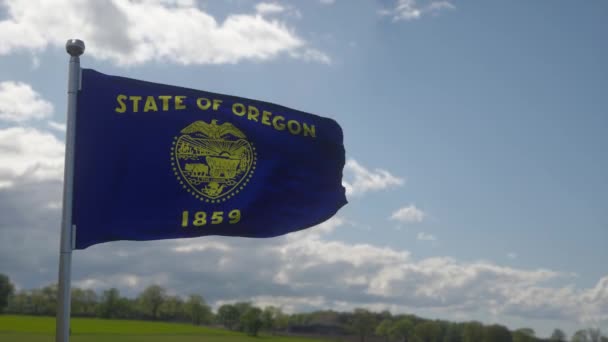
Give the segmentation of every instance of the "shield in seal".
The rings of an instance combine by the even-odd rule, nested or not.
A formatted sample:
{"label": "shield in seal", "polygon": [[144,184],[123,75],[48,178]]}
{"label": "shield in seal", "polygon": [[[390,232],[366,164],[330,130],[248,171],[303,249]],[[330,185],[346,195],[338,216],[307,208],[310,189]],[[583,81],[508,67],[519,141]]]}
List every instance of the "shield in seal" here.
{"label": "shield in seal", "polygon": [[251,179],[255,170],[257,157],[255,147],[247,139],[244,133],[229,122],[218,124],[218,120],[212,120],[210,124],[204,121],[196,121],[181,130],[181,135],[174,137],[171,149],[171,161],[172,169],[180,185],[197,199],[209,203],[224,202],[239,193]]}

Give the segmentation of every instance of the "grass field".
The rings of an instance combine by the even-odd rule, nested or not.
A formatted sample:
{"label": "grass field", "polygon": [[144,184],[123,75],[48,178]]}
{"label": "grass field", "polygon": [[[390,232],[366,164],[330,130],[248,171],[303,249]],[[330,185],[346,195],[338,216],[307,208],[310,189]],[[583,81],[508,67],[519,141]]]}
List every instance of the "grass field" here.
{"label": "grass field", "polygon": [[[71,341],[78,342],[124,342],[128,341],[139,342],[158,342],[162,341],[191,342],[197,341],[204,342],[318,342],[318,340],[294,337],[270,336],[250,337],[243,334],[219,329],[213,329],[185,324],[177,324],[157,322],[71,318],[72,334]],[[17,316],[13,315],[0,315],[0,342],[54,342],[55,318],[49,317]]]}

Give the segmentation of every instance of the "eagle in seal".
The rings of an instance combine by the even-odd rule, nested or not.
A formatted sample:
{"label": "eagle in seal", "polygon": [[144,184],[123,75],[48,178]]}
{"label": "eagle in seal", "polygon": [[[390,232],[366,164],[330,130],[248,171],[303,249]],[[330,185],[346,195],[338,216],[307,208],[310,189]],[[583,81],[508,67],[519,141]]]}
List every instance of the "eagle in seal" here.
{"label": "eagle in seal", "polygon": [[217,124],[217,120],[212,120],[211,125],[203,121],[197,121],[188,126],[181,131],[181,133],[186,134],[199,133],[211,139],[221,139],[224,135],[230,134],[238,138],[246,138],[246,136],[237,128],[230,123],[226,122],[220,125]]}

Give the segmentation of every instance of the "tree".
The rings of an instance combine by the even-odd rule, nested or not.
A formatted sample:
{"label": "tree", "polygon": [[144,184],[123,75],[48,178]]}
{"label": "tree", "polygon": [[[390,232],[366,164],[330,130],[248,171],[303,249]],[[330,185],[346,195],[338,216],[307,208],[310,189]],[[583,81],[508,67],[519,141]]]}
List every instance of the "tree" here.
{"label": "tree", "polygon": [[34,290],[29,291],[27,295],[29,297],[29,301],[30,313],[34,315],[40,315],[44,314],[45,308],[45,302],[41,290],[37,289],[32,289]]}
{"label": "tree", "polygon": [[550,338],[551,341],[564,342],[567,340],[567,337],[565,333],[560,329],[555,329],[552,334]]}
{"label": "tree", "polygon": [[119,317],[120,303],[119,305],[120,295],[119,290],[115,288],[111,288],[111,289],[104,291],[102,295],[101,300],[98,307],[98,313],[99,317],[106,318],[115,318]]}
{"label": "tree", "polygon": [[169,321],[182,321],[186,319],[186,315],[183,301],[180,297],[176,296],[169,296],[164,299],[158,310],[159,312],[159,316],[162,320]]}
{"label": "tree", "polygon": [[[263,309],[261,320],[262,318],[262,329],[268,331],[273,331],[279,328],[280,325],[284,325],[280,328],[286,328],[286,321],[283,317],[284,315],[281,309],[273,306],[268,306]],[[281,318],[284,321],[280,322]]]}
{"label": "tree", "polygon": [[357,333],[361,342],[365,342],[366,337],[371,334],[374,330],[376,322],[374,317],[371,312],[365,309],[358,308],[354,310],[352,319],[351,324],[352,329]]}
{"label": "tree", "polygon": [[390,337],[391,329],[393,325],[393,323],[390,319],[386,318],[376,327],[375,334],[379,336],[384,337],[386,342],[388,342]]}
{"label": "tree", "polygon": [[464,323],[462,331],[463,342],[481,342],[483,338],[484,332],[484,328],[482,324],[478,322],[467,322],[469,323]]}
{"label": "tree", "polygon": [[26,291],[20,291],[10,297],[9,303],[7,309],[8,312],[22,314],[32,314],[31,301],[29,296]]}
{"label": "tree", "polygon": [[239,312],[235,306],[230,304],[225,304],[220,306],[217,313],[217,318],[218,322],[228,329],[233,330],[238,324],[240,319]]}
{"label": "tree", "polygon": [[94,316],[96,312],[96,308],[98,304],[98,297],[96,293],[96,292],[91,289],[88,289],[84,291],[84,302],[83,300],[84,305],[83,309],[86,316]]}
{"label": "tree", "polygon": [[278,331],[286,331],[289,323],[290,316],[282,312],[283,311],[279,308],[276,313],[274,324],[275,324],[275,329]]}
{"label": "tree", "polygon": [[14,287],[12,283],[10,281],[9,277],[3,274],[0,274],[0,313],[4,312],[4,309],[8,306],[9,298],[14,292]]}
{"label": "tree", "polygon": [[306,314],[299,313],[295,313],[289,316],[288,326],[303,325],[308,324],[310,316]]}
{"label": "tree", "polygon": [[571,341],[574,342],[591,342],[591,341],[586,330],[577,330],[572,337]]}
{"label": "tree", "polygon": [[444,337],[443,342],[462,342],[462,325],[460,324],[450,323],[447,327]]}
{"label": "tree", "polygon": [[413,334],[414,324],[409,318],[403,317],[394,322],[389,329],[389,338],[400,341],[407,342]]}
{"label": "tree", "polygon": [[512,336],[510,331],[506,327],[499,325],[494,325],[486,326],[484,330],[483,338],[482,342],[512,342]]}
{"label": "tree", "polygon": [[166,293],[165,289],[157,285],[151,285],[144,290],[140,295],[138,299],[140,306],[142,310],[145,315],[149,315],[153,319],[157,319],[159,316],[159,310],[163,302],[166,298]]}
{"label": "tree", "polygon": [[126,298],[120,296],[119,290],[115,288],[112,288],[103,292],[99,303],[97,306],[97,316],[103,318],[135,318],[135,312],[134,307],[135,303]]}
{"label": "tree", "polygon": [[515,330],[527,336],[531,337],[535,337],[535,331],[531,328],[529,328],[525,327],[527,328],[522,328]]}
{"label": "tree", "polygon": [[601,339],[602,335],[600,329],[590,328],[587,329],[587,334],[591,342],[601,342]]}
{"label": "tree", "polygon": [[240,318],[241,325],[243,329],[248,335],[253,336],[257,336],[259,331],[263,324],[261,316],[262,316],[262,309],[255,307],[250,307]]}
{"label": "tree", "polygon": [[380,321],[387,320],[387,319],[392,321],[393,319],[392,313],[388,310],[383,310],[378,314],[378,318]]}
{"label": "tree", "polygon": [[241,324],[241,318],[249,309],[253,307],[251,302],[237,302],[233,304],[238,313],[237,319],[237,323],[235,327],[235,329],[240,331],[244,331],[244,329]]}
{"label": "tree", "polygon": [[207,305],[202,296],[198,295],[190,295],[187,302],[185,304],[185,309],[186,313],[190,319],[193,324],[198,325],[202,323],[210,323],[212,316],[211,308]]}
{"label": "tree", "polygon": [[425,342],[439,342],[441,339],[441,328],[439,324],[433,321],[427,321],[419,324],[414,327],[414,334],[420,341]]}
{"label": "tree", "polygon": [[274,307],[270,306],[265,308],[264,308],[261,313],[261,317],[260,318],[262,323],[261,325],[261,329],[267,331],[272,331],[274,328]]}
{"label": "tree", "polygon": [[56,315],[57,301],[57,296],[58,290],[56,284],[46,286],[41,289],[33,290],[31,293],[31,299],[33,304],[34,310],[34,314],[41,315],[47,315],[52,316]]}
{"label": "tree", "polygon": [[512,335],[513,342],[531,342],[535,341],[535,332],[533,329],[529,328],[520,328],[513,332]]}
{"label": "tree", "polygon": [[71,313],[75,316],[91,316],[95,315],[97,302],[97,294],[91,289],[84,290],[76,287],[71,289]]}
{"label": "tree", "polygon": [[600,329],[588,328],[590,329],[580,330],[576,331],[574,335],[573,334],[571,342],[602,342],[608,338],[603,337],[601,333]]}
{"label": "tree", "polygon": [[237,302],[233,304],[233,305],[238,312],[239,313],[239,317],[245,314],[252,306],[251,302]]}

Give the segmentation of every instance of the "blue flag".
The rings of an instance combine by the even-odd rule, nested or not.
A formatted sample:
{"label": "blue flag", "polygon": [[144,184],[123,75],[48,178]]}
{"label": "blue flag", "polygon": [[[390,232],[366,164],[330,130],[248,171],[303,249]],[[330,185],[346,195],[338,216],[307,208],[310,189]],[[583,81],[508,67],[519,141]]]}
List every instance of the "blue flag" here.
{"label": "blue flag", "polygon": [[101,74],[93,70],[82,69],[82,88],[78,94],[74,188],[73,222],[76,226],[76,250],[100,243],[118,240],[150,240],[214,235],[252,237],[274,237],[313,226],[330,218],[347,202],[341,181],[345,158],[342,130],[336,121],[270,103],[243,98]]}

